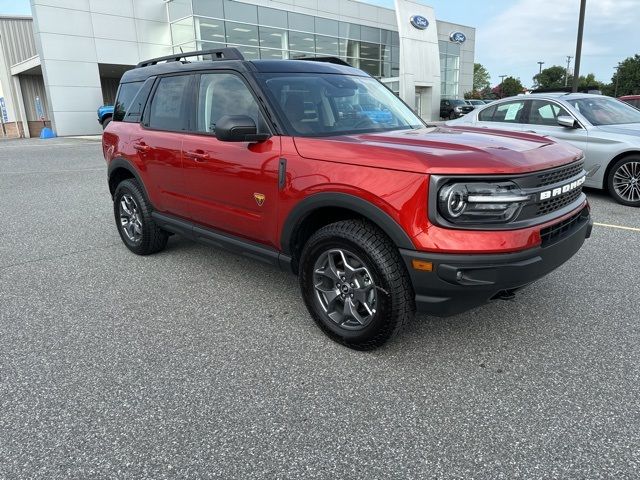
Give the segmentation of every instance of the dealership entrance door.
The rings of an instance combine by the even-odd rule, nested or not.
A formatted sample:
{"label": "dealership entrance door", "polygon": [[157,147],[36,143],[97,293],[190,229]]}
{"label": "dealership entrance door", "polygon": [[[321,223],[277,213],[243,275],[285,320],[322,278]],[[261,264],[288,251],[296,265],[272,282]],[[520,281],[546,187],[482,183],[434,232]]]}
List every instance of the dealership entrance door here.
{"label": "dealership entrance door", "polygon": [[432,121],[432,87],[420,87],[415,87],[415,110],[422,119],[426,121]]}

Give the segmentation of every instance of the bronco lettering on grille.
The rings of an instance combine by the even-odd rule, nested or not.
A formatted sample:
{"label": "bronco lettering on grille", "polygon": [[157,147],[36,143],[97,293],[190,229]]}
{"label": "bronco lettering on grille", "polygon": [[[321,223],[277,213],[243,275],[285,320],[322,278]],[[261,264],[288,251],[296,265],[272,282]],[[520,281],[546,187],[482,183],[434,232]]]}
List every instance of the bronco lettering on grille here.
{"label": "bronco lettering on grille", "polygon": [[579,187],[584,183],[586,179],[586,175],[579,179],[567,184],[563,186],[541,192],[540,195],[539,200],[543,200],[555,197],[574,190]]}

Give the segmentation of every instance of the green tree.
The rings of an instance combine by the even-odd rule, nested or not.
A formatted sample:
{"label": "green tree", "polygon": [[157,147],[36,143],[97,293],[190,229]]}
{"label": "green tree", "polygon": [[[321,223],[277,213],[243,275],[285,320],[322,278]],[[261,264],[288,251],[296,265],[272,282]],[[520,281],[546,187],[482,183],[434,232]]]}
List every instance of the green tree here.
{"label": "green tree", "polygon": [[[533,77],[534,82],[538,88],[557,88],[565,86],[566,69],[564,67],[555,65],[551,67],[544,69]],[[568,84],[570,85],[570,80]]]}
{"label": "green tree", "polygon": [[484,66],[479,63],[474,63],[473,89],[474,92],[478,92],[490,86],[490,76],[488,72]]}
{"label": "green tree", "polygon": [[[602,82],[598,81],[593,73],[589,73],[588,75],[579,77],[579,89],[583,89],[591,87],[595,87],[599,90],[604,91],[607,86]],[[570,75],[570,82],[573,82],[573,77]]]}
{"label": "green tree", "polygon": [[501,97],[506,97],[513,96],[519,94],[523,92],[524,88],[519,78],[510,77],[506,77],[499,87]]}
{"label": "green tree", "polygon": [[640,55],[637,54],[632,57],[630,57],[619,63],[618,69],[612,78],[611,87],[615,96],[629,95],[636,94],[640,94]]}

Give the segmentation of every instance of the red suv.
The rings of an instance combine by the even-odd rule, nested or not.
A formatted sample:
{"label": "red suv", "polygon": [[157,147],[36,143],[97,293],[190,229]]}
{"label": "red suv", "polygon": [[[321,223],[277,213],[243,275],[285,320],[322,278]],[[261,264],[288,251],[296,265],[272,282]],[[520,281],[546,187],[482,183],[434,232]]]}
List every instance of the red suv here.
{"label": "red suv", "polygon": [[[236,49],[225,49],[164,57],[144,62],[122,76],[112,122],[102,135],[117,228],[124,243],[133,253],[144,255],[161,251],[172,233],[229,249],[298,274],[302,295],[312,317],[330,337],[354,349],[372,349],[386,342],[418,311],[441,316],[460,313],[495,299],[512,297],[514,292],[549,273],[576,253],[592,230],[589,209],[582,187],[585,177],[581,150],[530,134],[475,129],[427,128],[419,117],[379,81],[337,59],[245,61]],[[201,61],[186,61],[197,55]]]}

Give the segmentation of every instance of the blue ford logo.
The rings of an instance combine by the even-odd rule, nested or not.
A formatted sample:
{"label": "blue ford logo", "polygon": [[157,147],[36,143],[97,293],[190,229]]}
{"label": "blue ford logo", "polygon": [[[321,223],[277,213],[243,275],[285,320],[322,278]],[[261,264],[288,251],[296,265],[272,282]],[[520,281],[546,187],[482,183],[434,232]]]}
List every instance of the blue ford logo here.
{"label": "blue ford logo", "polygon": [[449,37],[450,41],[461,44],[465,42],[466,41],[466,37],[464,33],[460,32],[452,32]]}
{"label": "blue ford logo", "polygon": [[423,30],[427,28],[429,24],[428,20],[424,17],[419,15],[415,15],[410,18],[410,22],[414,27],[418,29]]}

